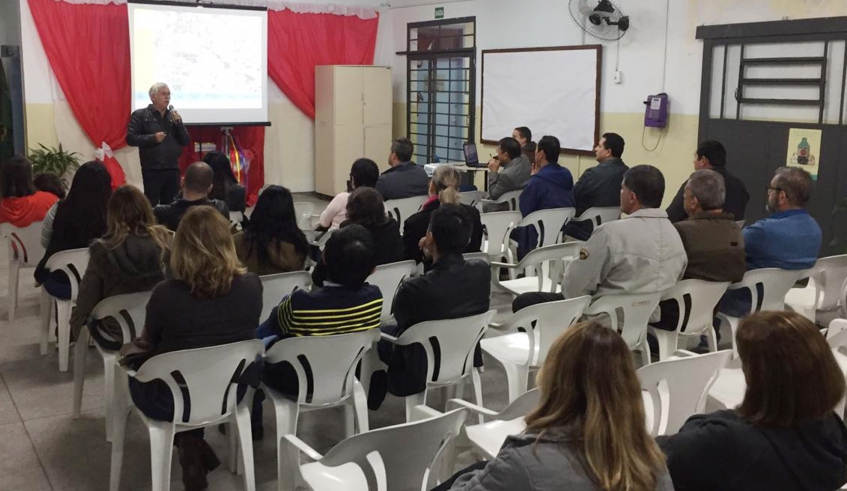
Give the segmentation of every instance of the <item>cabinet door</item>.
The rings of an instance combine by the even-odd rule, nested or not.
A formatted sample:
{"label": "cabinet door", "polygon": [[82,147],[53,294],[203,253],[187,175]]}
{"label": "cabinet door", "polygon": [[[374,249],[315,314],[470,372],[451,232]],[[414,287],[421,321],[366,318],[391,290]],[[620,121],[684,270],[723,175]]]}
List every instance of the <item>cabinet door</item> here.
{"label": "cabinet door", "polygon": [[315,121],[333,124],[335,119],[334,102],[334,66],[315,66]]}
{"label": "cabinet door", "polygon": [[315,121],[315,189],[318,193],[334,197],[335,181],[335,145],[336,140],[334,131],[335,127],[330,123],[319,121]]}
{"label": "cabinet door", "polygon": [[333,195],[346,190],[346,183],[349,177],[350,169],[355,160],[362,157],[364,150],[363,146],[364,138],[364,128],[359,124],[358,126],[336,126],[334,138],[335,148],[334,150],[335,154],[333,174]]}
{"label": "cabinet door", "polygon": [[363,67],[364,98],[364,115],[363,124],[367,125],[384,124],[390,124],[392,121],[392,84],[391,69],[387,67]]}
{"label": "cabinet door", "polygon": [[368,125],[364,127],[364,156],[376,162],[379,167],[381,172],[388,169],[387,158],[390,152],[390,148],[392,136],[392,126],[388,124],[380,125]]}
{"label": "cabinet door", "polygon": [[363,81],[362,68],[357,66],[334,66],[334,110],[335,118],[334,123],[337,125],[354,125],[361,126],[363,119]]}

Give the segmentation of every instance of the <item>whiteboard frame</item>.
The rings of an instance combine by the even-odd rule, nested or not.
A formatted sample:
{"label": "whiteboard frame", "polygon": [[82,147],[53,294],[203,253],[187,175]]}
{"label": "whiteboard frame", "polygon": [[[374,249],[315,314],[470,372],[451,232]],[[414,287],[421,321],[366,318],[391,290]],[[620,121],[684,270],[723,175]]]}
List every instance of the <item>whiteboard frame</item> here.
{"label": "whiteboard frame", "polygon": [[[499,140],[488,140],[484,139],[482,133],[484,126],[484,122],[485,60],[486,54],[525,52],[563,51],[576,50],[596,50],[596,73],[594,133],[594,139],[595,145],[599,140],[600,115],[601,80],[602,70],[602,45],[598,44],[586,45],[520,48],[508,49],[498,49],[482,50],[482,62],[480,98],[480,141],[485,144],[497,145]],[[595,152],[585,150],[569,148],[562,148],[560,153],[567,154],[593,156]]]}

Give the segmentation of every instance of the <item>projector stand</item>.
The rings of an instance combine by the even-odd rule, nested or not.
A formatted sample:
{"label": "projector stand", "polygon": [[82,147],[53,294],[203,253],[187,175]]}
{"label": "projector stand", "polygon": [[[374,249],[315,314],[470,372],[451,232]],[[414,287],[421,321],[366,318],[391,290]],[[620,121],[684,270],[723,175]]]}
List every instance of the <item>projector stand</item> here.
{"label": "projector stand", "polygon": [[229,138],[231,131],[234,128],[231,126],[225,126],[221,127],[222,139],[222,143],[221,147],[224,154],[228,156],[230,152],[229,144],[230,138]]}

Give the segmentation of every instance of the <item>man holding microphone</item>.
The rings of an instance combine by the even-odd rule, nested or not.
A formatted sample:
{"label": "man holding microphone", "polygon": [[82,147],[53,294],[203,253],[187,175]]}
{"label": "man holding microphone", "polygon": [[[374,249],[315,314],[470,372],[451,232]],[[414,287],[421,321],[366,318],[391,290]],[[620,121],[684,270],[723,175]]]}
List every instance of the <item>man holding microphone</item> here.
{"label": "man holding microphone", "polygon": [[152,103],[145,108],[134,111],[131,116],[127,131],[126,141],[128,145],[139,147],[139,153],[142,170],[144,192],[152,206],[171,203],[179,190],[180,185],[178,161],[184,147],[189,144],[190,138],[180,115],[169,105],[171,94],[167,85],[163,83],[156,83],[148,90]]}

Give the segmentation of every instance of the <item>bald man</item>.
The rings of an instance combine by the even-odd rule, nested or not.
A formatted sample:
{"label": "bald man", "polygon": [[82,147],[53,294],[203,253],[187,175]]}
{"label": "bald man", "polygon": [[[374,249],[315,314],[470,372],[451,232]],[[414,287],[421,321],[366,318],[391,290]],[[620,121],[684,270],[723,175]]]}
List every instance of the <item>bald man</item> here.
{"label": "bald man", "polygon": [[225,202],[217,199],[209,199],[208,195],[212,189],[214,173],[211,167],[203,162],[196,162],[189,166],[182,181],[182,196],[169,205],[157,205],[153,210],[158,222],[175,232],[182,217],[192,206],[214,206],[228,221],[229,217],[229,210]]}

